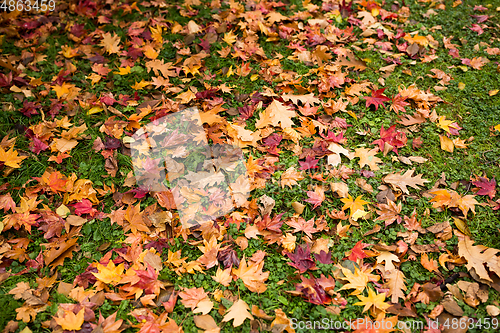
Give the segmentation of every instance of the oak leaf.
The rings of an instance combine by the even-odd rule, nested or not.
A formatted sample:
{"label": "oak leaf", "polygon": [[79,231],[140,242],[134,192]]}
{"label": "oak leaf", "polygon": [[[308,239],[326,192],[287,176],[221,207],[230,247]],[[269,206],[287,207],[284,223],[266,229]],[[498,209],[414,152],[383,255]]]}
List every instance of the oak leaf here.
{"label": "oak leaf", "polygon": [[467,236],[462,240],[458,242],[458,253],[467,260],[466,268],[470,270],[474,269],[478,276],[482,279],[493,282],[489,275],[489,274],[485,267],[486,264],[489,269],[495,272],[500,278],[500,263],[499,258],[495,255],[500,251],[497,249],[491,248],[481,245],[473,246],[474,242]]}
{"label": "oak leaf", "polygon": [[409,194],[407,186],[413,187],[411,188],[419,189],[418,185],[422,186],[429,181],[425,179],[422,179],[421,175],[419,175],[412,177],[414,170],[407,170],[404,174],[394,173],[388,175],[383,178],[385,182],[393,186],[393,188],[399,187],[405,194]]}
{"label": "oak leaf", "polygon": [[405,277],[402,271],[395,269],[385,272],[384,277],[386,281],[385,286],[390,289],[387,296],[391,296],[391,303],[398,303],[399,298],[404,299],[406,298],[404,291],[408,290],[405,284]]}

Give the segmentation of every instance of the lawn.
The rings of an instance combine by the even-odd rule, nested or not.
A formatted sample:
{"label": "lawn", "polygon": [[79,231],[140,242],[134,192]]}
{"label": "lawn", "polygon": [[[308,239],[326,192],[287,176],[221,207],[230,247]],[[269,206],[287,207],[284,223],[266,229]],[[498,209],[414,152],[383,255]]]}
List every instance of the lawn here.
{"label": "lawn", "polygon": [[4,332],[288,332],[326,331],[353,332],[496,332],[500,326],[500,201],[496,179],[500,174],[500,1],[437,0],[389,1],[262,1],[188,0],[184,2],[146,1],[4,1],[0,1],[0,299],[0,329]]}

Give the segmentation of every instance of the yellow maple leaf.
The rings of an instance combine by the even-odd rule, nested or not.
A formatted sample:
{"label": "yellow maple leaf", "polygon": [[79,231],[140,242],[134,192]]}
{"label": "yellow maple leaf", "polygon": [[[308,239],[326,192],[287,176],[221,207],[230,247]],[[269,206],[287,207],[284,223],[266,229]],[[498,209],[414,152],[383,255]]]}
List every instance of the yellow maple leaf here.
{"label": "yellow maple leaf", "polygon": [[151,36],[156,43],[161,44],[163,43],[162,30],[162,26],[158,25],[157,24],[156,28],[150,27],[151,35]]}
{"label": "yellow maple leaf", "polygon": [[76,87],[73,85],[65,82],[61,85],[55,85],[51,88],[56,92],[57,96],[57,98],[60,98],[66,94],[69,94],[71,88]]}
{"label": "yellow maple leaf", "polygon": [[500,124],[499,124],[495,126],[494,125],[494,129],[500,132]]}
{"label": "yellow maple leaf", "polygon": [[368,275],[361,271],[356,267],[353,274],[349,269],[342,267],[342,272],[345,277],[340,279],[350,281],[339,289],[340,290],[351,289],[355,289],[350,295],[358,295],[362,293],[366,286],[369,281]]}
{"label": "yellow maple leaf", "polygon": [[84,314],[85,310],[83,307],[76,315],[71,311],[65,310],[64,312],[64,316],[62,317],[54,317],[54,319],[58,325],[60,325],[63,330],[73,331],[77,331],[80,330],[82,325],[83,325],[84,319]]}
{"label": "yellow maple leaf", "polygon": [[290,109],[282,103],[274,99],[270,104],[264,111],[260,116],[255,125],[258,128],[262,128],[271,125],[277,127],[279,126],[283,129],[287,128],[291,128],[294,124],[291,118],[295,117],[297,116],[296,112]]}
{"label": "yellow maple leaf", "polygon": [[236,42],[237,38],[237,36],[233,34],[233,32],[232,30],[224,34],[224,36],[223,41],[230,45],[231,45]]}
{"label": "yellow maple leaf", "polygon": [[450,132],[449,126],[454,122],[451,120],[446,120],[446,116],[442,116],[440,117],[439,118],[439,122],[438,120],[437,126],[441,128],[447,132],[447,133],[451,133]]}
{"label": "yellow maple leaf", "polygon": [[[363,206],[369,203],[367,201],[362,200],[362,195],[357,197],[354,201],[352,197],[349,193],[348,198],[343,198],[339,199],[345,204],[343,205],[342,210],[350,209],[350,217],[357,216],[363,212],[365,212],[366,213]],[[361,211],[361,213],[356,212]],[[363,214],[363,216],[365,215],[367,214]]]}
{"label": "yellow maple leaf", "polygon": [[124,68],[122,67],[118,68],[118,71],[114,72],[114,74],[117,74],[122,76],[125,75],[129,74],[131,72],[131,68],[132,67],[128,66]]}
{"label": "yellow maple leaf", "polygon": [[382,310],[384,313],[386,309],[390,307],[390,305],[389,304],[384,302],[386,297],[386,293],[382,293],[377,295],[371,288],[368,288],[368,297],[366,297],[362,295],[357,295],[357,296],[360,300],[361,301],[353,304],[356,305],[364,305],[363,312],[365,312],[372,307],[373,307],[380,310]]}
{"label": "yellow maple leaf", "polygon": [[14,168],[20,168],[20,164],[19,163],[23,160],[27,158],[27,156],[18,156],[18,152],[13,150],[13,146],[7,151],[5,151],[1,146],[0,148],[0,162],[2,162],[7,166]]}
{"label": "yellow maple leaf", "polygon": [[134,90],[142,90],[142,89],[150,84],[149,82],[145,81],[143,79],[139,82],[135,82],[135,84],[131,86]]}
{"label": "yellow maple leaf", "polygon": [[111,259],[106,266],[102,265],[103,264],[97,263],[98,273],[92,273],[98,280],[103,282],[107,284],[111,284],[115,285],[121,281],[124,269],[124,265],[123,263],[116,266]]}

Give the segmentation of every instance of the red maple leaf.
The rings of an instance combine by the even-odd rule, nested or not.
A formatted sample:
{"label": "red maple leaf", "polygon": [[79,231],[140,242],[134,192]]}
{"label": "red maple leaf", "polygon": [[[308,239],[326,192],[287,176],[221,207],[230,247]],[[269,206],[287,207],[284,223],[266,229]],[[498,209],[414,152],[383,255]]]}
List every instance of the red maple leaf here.
{"label": "red maple leaf", "polygon": [[493,199],[496,193],[496,181],[494,177],[490,182],[487,178],[483,177],[479,177],[479,180],[477,181],[472,182],[473,184],[479,188],[479,189],[476,194],[479,195],[487,195],[492,199]]}
{"label": "red maple leaf", "polygon": [[83,199],[79,202],[72,205],[75,209],[75,215],[76,213],[79,217],[80,216],[83,214],[90,214],[94,212],[96,210],[92,208],[92,203],[87,199]]}
{"label": "red maple leaf", "polygon": [[294,253],[286,252],[286,254],[292,262],[287,264],[298,269],[301,274],[305,272],[309,269],[315,269],[316,267],[314,260],[311,257],[311,253],[309,245],[305,244],[296,248]]}
{"label": "red maple leaf", "polygon": [[301,170],[305,170],[314,169],[318,168],[317,164],[319,160],[317,159],[315,159],[309,156],[307,156],[305,161],[299,161],[300,167],[299,169]]}
{"label": "red maple leaf", "polygon": [[355,246],[354,246],[350,252],[349,256],[347,258],[348,260],[355,261],[358,259],[367,258],[368,256],[364,251],[363,249],[371,244],[367,244],[360,242],[362,241],[358,241]]}
{"label": "red maple leaf", "polygon": [[376,110],[378,110],[378,106],[383,104],[385,102],[390,100],[391,99],[386,96],[382,95],[384,91],[387,88],[383,88],[376,90],[372,90],[372,96],[370,97],[364,97],[366,101],[366,105],[367,109],[370,105],[374,105]]}
{"label": "red maple leaf", "polygon": [[49,148],[49,146],[45,143],[36,137],[34,137],[33,140],[30,145],[30,150],[36,154],[38,155],[40,152],[45,150]]}
{"label": "red maple leaf", "polygon": [[330,296],[329,296],[314,277],[309,279],[302,276],[301,277],[302,282],[295,285],[296,291],[301,292],[303,297],[308,302],[319,305],[324,304],[328,304],[332,301]]}
{"label": "red maple leaf", "polygon": [[284,221],[281,220],[281,216],[282,217],[284,213],[280,213],[282,214],[277,215],[271,219],[268,213],[267,215],[266,215],[258,222],[256,224],[259,230],[261,231],[265,229],[276,232],[281,233],[281,229],[280,229]]}
{"label": "red maple leaf", "polygon": [[406,112],[405,108],[403,107],[410,105],[410,103],[406,102],[405,103],[406,97],[403,97],[399,94],[398,94],[394,96],[392,100],[392,104],[390,107],[390,109],[394,111],[398,114],[399,114],[399,111]]}
{"label": "red maple leaf", "polygon": [[381,151],[384,151],[385,142],[395,147],[391,150],[398,154],[397,148],[404,147],[407,142],[407,138],[405,133],[400,131],[395,131],[396,125],[394,125],[389,128],[386,131],[383,125],[380,131],[381,139],[376,140],[371,143],[374,144],[378,144]]}

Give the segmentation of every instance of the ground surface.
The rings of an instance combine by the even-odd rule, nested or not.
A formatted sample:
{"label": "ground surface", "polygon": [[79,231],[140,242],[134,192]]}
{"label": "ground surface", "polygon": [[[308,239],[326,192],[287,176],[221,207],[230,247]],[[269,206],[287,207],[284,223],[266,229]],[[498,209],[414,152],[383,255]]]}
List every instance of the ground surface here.
{"label": "ground surface", "polygon": [[[500,174],[499,1],[417,1],[393,2],[357,1],[353,4],[311,1],[269,2],[187,1],[178,5],[156,2],[83,1],[49,2],[45,14],[34,10],[43,3],[25,1],[23,10],[3,14],[0,29],[1,66],[0,157],[0,326],[6,332],[165,332],[300,331],[319,325],[338,328],[347,320],[366,319],[350,327],[357,332],[390,332],[406,323],[408,332],[494,332],[498,326],[500,279],[499,197],[495,177]],[[236,210],[190,231],[182,228],[171,191],[142,191],[134,177],[131,150],[136,129],[181,109],[197,106],[209,143],[233,144],[244,149],[246,177],[231,181]],[[209,212],[219,209],[218,198],[194,190],[184,195]],[[386,330],[369,330],[371,322],[385,323]],[[3,1],[11,9],[24,2]],[[177,171],[201,163],[194,159]]]}

